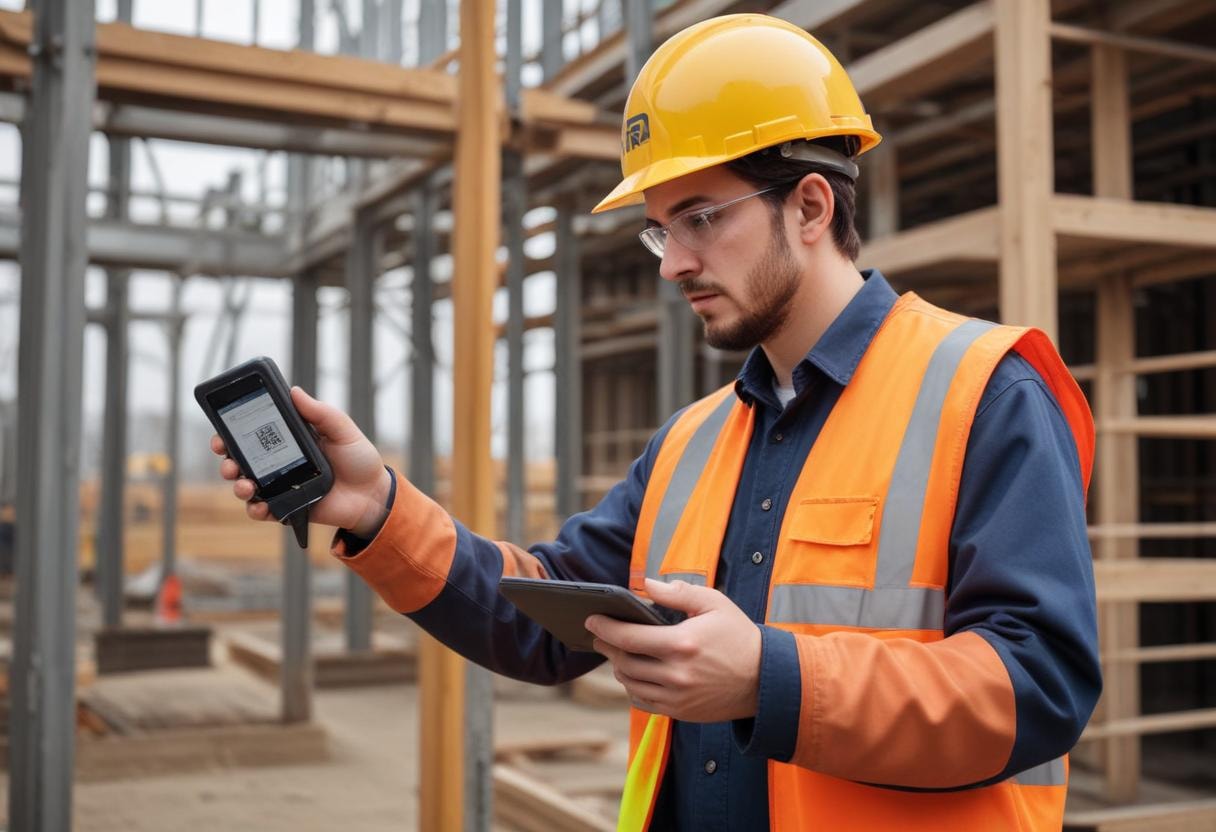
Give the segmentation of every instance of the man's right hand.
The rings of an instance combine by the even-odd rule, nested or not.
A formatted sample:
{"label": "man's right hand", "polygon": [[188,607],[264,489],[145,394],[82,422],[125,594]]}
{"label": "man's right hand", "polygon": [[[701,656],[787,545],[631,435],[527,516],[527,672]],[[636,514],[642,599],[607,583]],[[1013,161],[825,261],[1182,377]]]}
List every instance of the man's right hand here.
{"label": "man's right hand", "polygon": [[[334,471],[334,483],[328,494],[310,509],[310,521],[347,529],[357,536],[367,539],[374,537],[387,517],[386,503],[391,485],[391,477],[378,451],[347,414],[332,406],[314,399],[297,386],[291,389],[292,400],[301,416],[320,433],[320,446]],[[234,481],[233,493],[246,503],[247,515],[256,520],[273,519],[265,502],[253,501],[255,482],[243,476],[237,463],[226,457],[220,464],[220,473],[226,479]],[[218,455],[227,457],[227,449],[222,439],[217,435],[212,437],[211,448]]]}

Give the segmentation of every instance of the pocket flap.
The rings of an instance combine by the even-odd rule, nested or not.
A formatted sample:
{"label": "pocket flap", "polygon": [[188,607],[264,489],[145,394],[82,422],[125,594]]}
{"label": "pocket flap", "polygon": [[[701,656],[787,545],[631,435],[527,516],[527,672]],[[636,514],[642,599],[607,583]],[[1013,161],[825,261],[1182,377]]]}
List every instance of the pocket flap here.
{"label": "pocket flap", "polygon": [[844,546],[864,545],[871,542],[873,523],[878,503],[878,497],[831,497],[827,498],[813,498],[801,500],[795,508],[789,527],[788,536],[792,539],[805,542]]}

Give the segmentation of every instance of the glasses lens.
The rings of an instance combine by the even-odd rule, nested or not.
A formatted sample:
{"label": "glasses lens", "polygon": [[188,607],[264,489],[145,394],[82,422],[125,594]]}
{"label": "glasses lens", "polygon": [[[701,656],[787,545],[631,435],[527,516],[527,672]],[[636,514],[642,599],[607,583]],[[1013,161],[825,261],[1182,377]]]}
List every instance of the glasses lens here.
{"label": "glasses lens", "polygon": [[667,233],[665,228],[654,226],[645,229],[639,233],[639,238],[648,251],[649,251],[655,256],[661,259],[664,254]]}
{"label": "glasses lens", "polygon": [[714,208],[683,215],[675,219],[670,226],[671,232],[682,245],[693,251],[700,251],[709,247],[716,237],[719,229],[719,213],[724,206],[715,206]]}

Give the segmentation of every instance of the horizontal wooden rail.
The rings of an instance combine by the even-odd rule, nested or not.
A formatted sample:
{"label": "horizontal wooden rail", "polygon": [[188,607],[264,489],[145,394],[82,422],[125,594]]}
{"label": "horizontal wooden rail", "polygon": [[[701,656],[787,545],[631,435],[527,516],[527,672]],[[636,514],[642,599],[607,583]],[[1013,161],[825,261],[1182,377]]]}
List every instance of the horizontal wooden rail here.
{"label": "horizontal wooden rail", "polygon": [[1152,734],[1177,732],[1216,727],[1216,708],[1212,708],[1142,716],[1101,723],[1093,723],[1084,730],[1080,741],[1100,739],[1119,736],[1136,736]]}
{"label": "horizontal wooden rail", "polygon": [[1138,601],[1143,602],[1168,601],[1201,601],[1216,600],[1216,560],[1193,558],[1135,558],[1116,560],[1095,560],[1094,567],[1098,602]]}
{"label": "horizontal wooden rail", "polygon": [[1179,539],[1209,537],[1216,537],[1216,522],[1197,523],[1151,523],[1129,524],[1111,524],[1093,525],[1088,528],[1088,534],[1091,539]]}

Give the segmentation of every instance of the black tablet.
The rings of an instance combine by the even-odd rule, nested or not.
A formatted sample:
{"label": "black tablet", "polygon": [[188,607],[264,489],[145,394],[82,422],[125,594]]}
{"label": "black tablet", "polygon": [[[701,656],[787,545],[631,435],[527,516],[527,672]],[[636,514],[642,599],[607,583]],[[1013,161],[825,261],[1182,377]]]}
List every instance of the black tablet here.
{"label": "black tablet", "polygon": [[601,614],[616,619],[639,624],[662,625],[676,622],[680,614],[642,599],[623,587],[617,585],[512,577],[503,577],[499,584],[500,592],[524,613],[573,650],[592,652],[593,635],[584,628],[586,618],[594,614]]}

